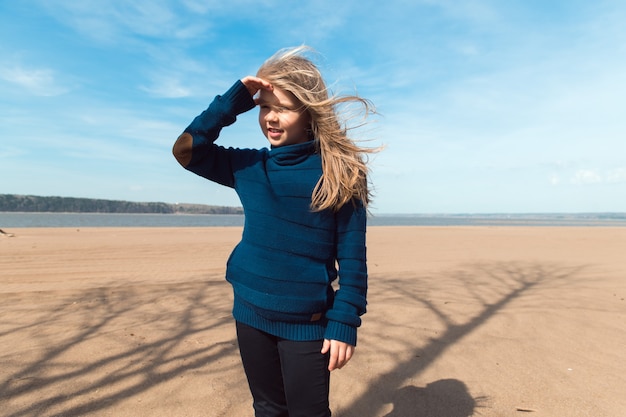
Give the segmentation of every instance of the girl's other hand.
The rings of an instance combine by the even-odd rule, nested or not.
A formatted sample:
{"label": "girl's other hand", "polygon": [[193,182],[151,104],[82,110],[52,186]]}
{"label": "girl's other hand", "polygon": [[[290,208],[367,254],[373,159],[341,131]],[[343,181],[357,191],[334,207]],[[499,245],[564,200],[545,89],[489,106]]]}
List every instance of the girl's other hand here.
{"label": "girl's other hand", "polygon": [[330,351],[330,359],[328,368],[330,372],[336,369],[340,369],[345,366],[352,356],[356,347],[347,343],[335,340],[331,340],[325,339],[322,348],[321,353],[324,354]]}
{"label": "girl's other hand", "polygon": [[263,89],[269,91],[273,91],[273,86],[268,82],[260,78],[253,76],[247,76],[240,80],[245,86],[253,98],[259,90]]}

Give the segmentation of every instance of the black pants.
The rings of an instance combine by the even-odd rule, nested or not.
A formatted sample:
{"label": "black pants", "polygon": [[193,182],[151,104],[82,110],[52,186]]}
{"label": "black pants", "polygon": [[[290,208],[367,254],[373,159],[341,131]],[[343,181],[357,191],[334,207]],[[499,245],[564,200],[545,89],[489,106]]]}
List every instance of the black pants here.
{"label": "black pants", "polygon": [[241,357],[253,398],[256,417],[331,417],[328,398],[330,374],[328,370],[329,356],[320,354],[323,341],[291,341],[276,337],[241,323],[237,322],[237,333]]}

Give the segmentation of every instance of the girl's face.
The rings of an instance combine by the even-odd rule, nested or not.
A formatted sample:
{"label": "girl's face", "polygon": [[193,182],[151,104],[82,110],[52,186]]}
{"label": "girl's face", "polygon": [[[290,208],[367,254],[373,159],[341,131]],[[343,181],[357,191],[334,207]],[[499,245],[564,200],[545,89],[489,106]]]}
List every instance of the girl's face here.
{"label": "girl's face", "polygon": [[273,147],[277,147],[301,143],[305,142],[309,140],[310,117],[307,111],[300,108],[301,106],[293,94],[284,90],[274,87],[273,91],[261,90],[257,101],[260,107],[259,118],[259,124],[265,136]]}

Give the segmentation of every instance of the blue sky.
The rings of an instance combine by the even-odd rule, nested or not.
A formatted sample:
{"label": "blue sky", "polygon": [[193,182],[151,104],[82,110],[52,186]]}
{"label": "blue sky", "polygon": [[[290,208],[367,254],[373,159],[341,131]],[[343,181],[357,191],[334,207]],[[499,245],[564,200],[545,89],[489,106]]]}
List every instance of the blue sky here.
{"label": "blue sky", "polygon": [[[0,193],[66,196],[125,200],[240,205],[233,191],[213,184],[182,169],[171,156],[172,142],[198,113],[239,78],[256,72],[259,65],[279,48],[307,44],[319,51],[321,69],[336,92],[357,92],[375,103],[380,114],[360,135],[387,147],[371,161],[374,191],[373,213],[497,213],[626,211],[626,5],[623,1],[539,0],[285,1],[117,0],[0,0]],[[219,142],[232,147],[266,147],[258,126],[256,109],[222,132]]]}

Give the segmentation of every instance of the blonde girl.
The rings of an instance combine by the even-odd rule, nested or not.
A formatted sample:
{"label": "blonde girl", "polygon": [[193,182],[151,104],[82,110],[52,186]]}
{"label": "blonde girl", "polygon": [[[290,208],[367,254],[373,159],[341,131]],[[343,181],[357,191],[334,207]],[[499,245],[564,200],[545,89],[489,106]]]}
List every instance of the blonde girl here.
{"label": "blonde girl", "polygon": [[[357,329],[366,310],[367,274],[365,241],[367,208],[370,199],[366,154],[371,150],[358,146],[348,135],[349,131],[338,111],[352,103],[360,104],[365,115],[372,110],[369,102],[357,96],[335,96],[329,93],[319,70],[307,55],[307,47],[279,51],[262,65],[255,76],[248,76],[238,81],[224,94],[216,97],[207,110],[194,119],[176,141],[172,152],[183,167],[210,180],[234,189],[240,198],[245,214],[245,222],[241,240],[227,260],[226,279],[232,284],[234,297],[233,311],[242,361],[251,391],[256,416],[325,417],[331,415],[328,398],[330,371],[341,368],[352,358],[357,340]],[[214,144],[222,129],[236,121],[236,116],[258,106],[260,128],[269,143],[269,148],[243,149]]]}

